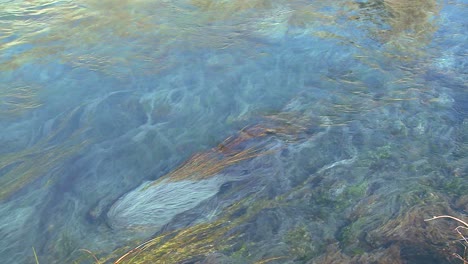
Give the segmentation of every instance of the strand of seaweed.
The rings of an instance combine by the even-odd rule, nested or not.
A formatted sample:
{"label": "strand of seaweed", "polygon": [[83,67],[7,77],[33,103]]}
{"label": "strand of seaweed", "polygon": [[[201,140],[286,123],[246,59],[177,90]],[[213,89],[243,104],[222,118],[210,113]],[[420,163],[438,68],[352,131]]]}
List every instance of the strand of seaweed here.
{"label": "strand of seaweed", "polygon": [[[207,151],[195,154],[189,159],[172,172],[151,184],[153,185],[159,184],[166,179],[170,181],[193,180],[199,180],[206,179],[215,175],[224,169],[239,162],[272,153],[277,149],[269,149],[264,140],[258,140],[271,136],[276,136],[286,140],[295,140],[299,139],[299,133],[306,131],[306,124],[310,122],[309,118],[290,113],[284,113],[275,115],[264,116],[266,122],[241,129],[237,135],[229,137],[215,147]],[[174,231],[149,240],[131,249],[123,254],[112,263],[117,264],[127,261],[126,263],[131,263],[144,252],[150,248],[160,245],[159,253],[151,257],[168,257],[168,251],[174,242],[182,246],[180,241],[184,240],[185,247],[188,251],[193,253],[192,250],[212,251],[216,245],[215,241],[218,239],[235,225],[223,218],[210,223],[205,223],[180,231]],[[206,243],[205,239],[200,239],[201,237],[205,238],[210,237],[210,243]],[[263,263],[282,257],[263,260]],[[209,235],[213,230],[218,230],[215,235]],[[202,247],[197,241],[201,241],[205,242]],[[186,254],[182,254],[178,257],[181,257]]]}

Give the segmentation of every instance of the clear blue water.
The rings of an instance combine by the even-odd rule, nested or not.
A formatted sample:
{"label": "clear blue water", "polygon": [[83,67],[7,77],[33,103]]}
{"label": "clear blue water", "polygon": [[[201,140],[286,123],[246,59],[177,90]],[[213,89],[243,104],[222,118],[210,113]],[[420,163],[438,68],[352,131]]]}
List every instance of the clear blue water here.
{"label": "clear blue water", "polygon": [[[448,252],[458,251],[462,245],[446,248],[445,244],[457,238],[450,224],[423,222],[433,215],[448,214],[463,218],[468,212],[468,98],[467,1],[404,0],[364,1],[278,1],[274,0],[114,1],[10,1],[0,0],[0,263],[35,263],[33,247],[40,263],[93,263],[83,248],[95,253],[103,262],[112,263],[119,257],[111,252],[174,231],[179,231],[232,217],[229,210],[241,203],[248,217],[223,238],[226,243],[180,259],[160,259],[160,263],[338,263],[370,263],[377,258],[386,263],[436,263],[456,261]],[[263,208],[252,214],[249,208]]]}

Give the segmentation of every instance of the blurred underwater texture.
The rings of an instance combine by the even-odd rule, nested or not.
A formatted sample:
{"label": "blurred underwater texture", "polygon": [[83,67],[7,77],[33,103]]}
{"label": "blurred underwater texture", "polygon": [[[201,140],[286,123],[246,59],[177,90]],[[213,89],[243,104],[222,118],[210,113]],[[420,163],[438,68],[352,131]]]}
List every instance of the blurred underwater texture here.
{"label": "blurred underwater texture", "polygon": [[[0,0],[0,263],[195,263],[263,264],[292,263],[463,263],[468,245],[455,230],[459,223],[449,220],[423,221],[436,215],[450,215],[466,221],[468,212],[468,70],[467,2],[463,0],[372,0],[305,1],[301,0],[76,0]],[[467,229],[459,229],[466,238]]]}

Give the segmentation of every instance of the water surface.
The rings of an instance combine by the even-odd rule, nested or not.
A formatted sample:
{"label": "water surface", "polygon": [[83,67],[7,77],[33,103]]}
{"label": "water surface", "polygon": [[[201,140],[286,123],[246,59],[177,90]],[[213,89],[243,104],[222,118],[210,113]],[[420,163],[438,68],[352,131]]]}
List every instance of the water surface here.
{"label": "water surface", "polygon": [[400,0],[362,1],[200,0],[174,1],[148,0],[11,1],[2,0],[0,4],[0,260],[4,263],[35,263],[34,251],[40,263],[125,263],[373,263],[457,263],[451,253],[463,254],[463,244],[457,242],[456,223],[444,220],[425,223],[423,219],[446,214],[461,218],[468,213],[468,123],[466,1]]}

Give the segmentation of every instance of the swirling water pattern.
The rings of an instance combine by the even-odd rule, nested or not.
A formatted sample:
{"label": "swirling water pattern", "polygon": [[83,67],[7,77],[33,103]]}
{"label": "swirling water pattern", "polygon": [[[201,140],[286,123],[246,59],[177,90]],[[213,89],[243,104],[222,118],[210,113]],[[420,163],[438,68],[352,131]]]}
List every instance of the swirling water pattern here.
{"label": "swirling water pattern", "polygon": [[365,1],[199,0],[150,0],[0,1],[0,259],[2,263],[35,263],[34,251],[41,263],[95,263],[92,257],[82,249],[91,250],[102,263],[114,263],[130,249],[149,240],[144,249],[119,261],[123,263],[310,263],[368,263],[378,260],[384,263],[443,263],[452,260],[446,252],[461,252],[456,244],[444,249],[443,243],[451,240],[452,226],[425,223],[423,219],[438,214],[467,215],[468,123],[466,1],[400,0]]}

